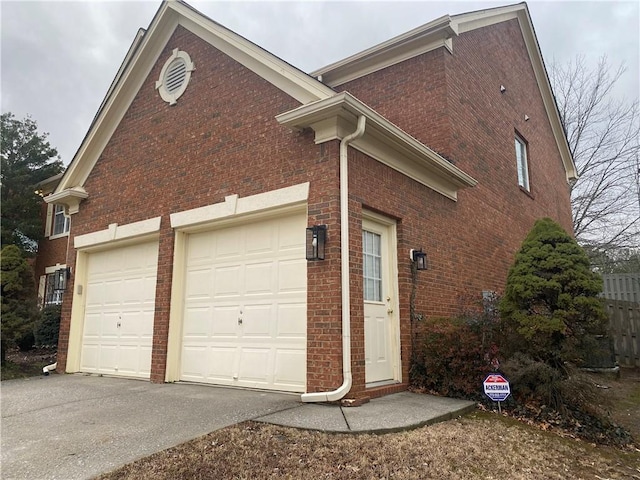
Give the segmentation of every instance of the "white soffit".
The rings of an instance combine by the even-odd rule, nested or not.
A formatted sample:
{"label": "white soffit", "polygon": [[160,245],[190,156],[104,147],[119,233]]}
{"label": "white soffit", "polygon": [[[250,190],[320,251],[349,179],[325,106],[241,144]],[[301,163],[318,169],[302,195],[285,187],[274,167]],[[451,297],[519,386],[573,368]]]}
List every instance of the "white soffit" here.
{"label": "white soffit", "polygon": [[130,59],[127,66],[117,74],[115,84],[110,89],[110,94],[104,101],[79,149],[56,189],[56,193],[69,188],[83,185],[119,123],[158,59],[163,49],[177,26],[181,25],[248,68],[300,102],[305,103],[328,97],[335,93],[332,89],[249,41],[203,15],[185,3],[178,1],[164,1],[159,9],[146,32],[143,36],[137,35],[134,42],[138,47],[133,47],[127,54]]}
{"label": "white soffit", "polygon": [[517,18],[519,23],[545,107],[563,163],[568,181],[577,178],[577,170],[571,154],[555,101],[528,10],[525,3],[512,5],[451,16],[447,15],[350,57],[312,72],[312,76],[322,76],[323,82],[331,86],[337,86],[443,46],[453,53],[454,46],[451,38],[467,32]]}
{"label": "white soffit", "polygon": [[315,77],[321,77],[323,82],[332,87],[338,86],[350,81],[441,47],[446,47],[450,52],[452,47],[451,38],[458,33],[450,21],[450,17],[446,15],[424,25],[342,60],[310,73]]}
{"label": "white soffit", "polygon": [[321,100],[298,108],[277,116],[278,122],[291,128],[297,129],[312,128],[316,133],[315,142],[320,143],[336,139],[340,140],[355,130],[358,116],[364,115],[367,119],[364,136],[352,142],[351,146],[453,200],[457,200],[457,191],[461,188],[475,186],[477,181],[441,156],[408,134],[347,92],[342,92],[329,99]]}

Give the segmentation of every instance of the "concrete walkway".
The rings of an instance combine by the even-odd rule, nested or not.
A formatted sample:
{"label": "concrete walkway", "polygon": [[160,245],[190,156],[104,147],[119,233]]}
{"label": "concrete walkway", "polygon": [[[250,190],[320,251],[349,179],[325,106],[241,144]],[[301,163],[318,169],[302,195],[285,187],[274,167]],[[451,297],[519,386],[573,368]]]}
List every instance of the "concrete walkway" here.
{"label": "concrete walkway", "polygon": [[406,430],[452,419],[469,412],[475,409],[475,402],[407,392],[402,392],[375,399],[359,407],[344,407],[326,404],[303,404],[297,408],[265,415],[255,419],[256,421],[298,428],[340,433],[385,433]]}
{"label": "concrete walkway", "polygon": [[385,432],[413,428],[458,416],[475,407],[471,402],[407,393],[401,393],[374,400],[360,407],[343,407],[332,405],[301,404],[298,395],[185,384],[155,384],[145,381],[83,375],[54,375],[21,380],[4,381],[0,386],[0,397],[2,417],[1,434],[2,453],[1,479],[81,479],[90,478],[151,454],[236,423],[248,420],[330,432]]}

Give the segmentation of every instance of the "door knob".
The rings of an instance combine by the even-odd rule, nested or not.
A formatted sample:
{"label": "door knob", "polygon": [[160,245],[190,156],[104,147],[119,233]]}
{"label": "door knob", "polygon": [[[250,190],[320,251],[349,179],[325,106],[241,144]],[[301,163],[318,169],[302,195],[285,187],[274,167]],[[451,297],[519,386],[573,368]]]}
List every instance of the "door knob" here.
{"label": "door knob", "polygon": [[238,324],[241,325],[242,325],[243,321],[243,320],[242,318],[238,318]]}
{"label": "door knob", "polygon": [[392,314],[393,313],[393,309],[391,308],[390,307],[387,311],[388,314]]}

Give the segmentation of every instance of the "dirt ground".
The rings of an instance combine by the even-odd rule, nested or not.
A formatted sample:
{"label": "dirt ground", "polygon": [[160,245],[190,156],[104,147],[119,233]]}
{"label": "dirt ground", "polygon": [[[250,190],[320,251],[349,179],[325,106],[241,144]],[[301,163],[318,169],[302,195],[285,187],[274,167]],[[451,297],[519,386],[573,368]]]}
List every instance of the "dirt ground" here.
{"label": "dirt ground", "polygon": [[28,351],[22,352],[17,349],[8,351],[6,357],[7,363],[1,367],[1,379],[6,380],[36,376],[42,374],[42,368],[55,362],[57,354],[55,348],[35,348]]}
{"label": "dirt ground", "polygon": [[596,376],[591,377],[595,383],[601,386],[604,395],[610,399],[609,413],[614,421],[628,430],[633,436],[636,442],[640,444],[640,368],[621,368],[620,374],[619,378]]}

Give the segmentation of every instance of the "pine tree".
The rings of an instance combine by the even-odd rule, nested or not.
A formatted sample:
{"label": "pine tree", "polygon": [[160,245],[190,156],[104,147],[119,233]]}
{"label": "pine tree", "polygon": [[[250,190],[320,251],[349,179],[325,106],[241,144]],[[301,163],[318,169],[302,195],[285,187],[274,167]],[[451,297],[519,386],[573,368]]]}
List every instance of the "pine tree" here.
{"label": "pine tree", "polygon": [[1,143],[0,168],[2,213],[1,218],[1,246],[16,245],[26,252],[34,252],[43,234],[41,211],[42,199],[35,192],[38,183],[61,172],[63,167],[56,150],[46,141],[47,134],[38,134],[36,122],[28,117],[21,121],[16,119],[12,113],[1,114]]}
{"label": "pine tree", "polygon": [[602,290],[602,281],[598,274],[591,271],[589,258],[577,242],[556,223],[547,217],[537,221],[523,243],[508,276],[505,294],[500,305],[501,316],[516,332],[522,341],[512,348],[527,352],[534,360],[543,362],[555,368],[564,369],[565,362],[580,365],[596,344],[595,337],[606,333],[607,319],[602,303],[597,296]]}
{"label": "pine tree", "polygon": [[14,245],[10,245],[3,248],[0,253],[1,275],[0,279],[1,287],[1,363],[5,364],[5,356],[7,348],[13,346],[26,335],[32,334],[39,312],[37,306],[35,283],[32,269],[20,249]]}

